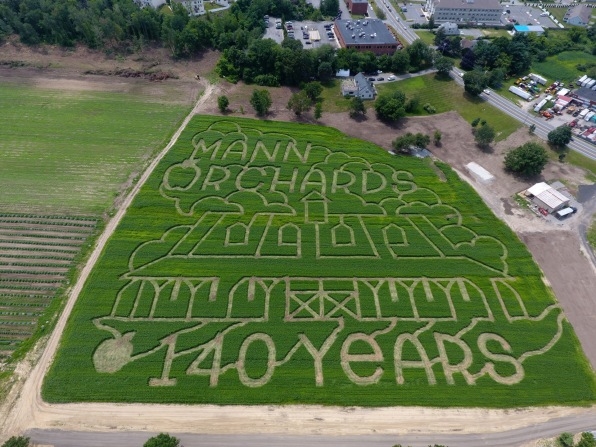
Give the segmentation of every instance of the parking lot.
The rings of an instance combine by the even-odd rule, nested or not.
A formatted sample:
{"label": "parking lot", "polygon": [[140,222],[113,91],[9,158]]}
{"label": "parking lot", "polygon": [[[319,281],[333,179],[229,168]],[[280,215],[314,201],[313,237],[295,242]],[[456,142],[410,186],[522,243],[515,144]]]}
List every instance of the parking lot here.
{"label": "parking lot", "polygon": [[[288,37],[292,38],[302,43],[302,46],[307,49],[320,47],[322,45],[326,44],[330,45],[334,48],[339,48],[338,41],[330,28],[333,37],[328,37],[328,30],[324,27],[332,25],[332,22],[293,21],[286,23]],[[270,38],[279,43],[283,42],[284,34],[283,29],[276,29],[275,22],[276,18],[270,18],[269,23],[264,38]]]}
{"label": "parking lot", "polygon": [[[542,10],[536,7],[503,3],[503,9],[504,13],[501,18],[501,21],[504,25],[509,24],[530,25],[535,26],[541,26],[545,28],[558,28],[558,25],[553,22],[548,16],[540,16],[543,12]],[[510,13],[506,12],[509,9]]]}
{"label": "parking lot", "polygon": [[406,20],[409,24],[416,23],[426,23],[427,19],[422,8],[423,8],[424,4],[423,3],[419,3],[407,2],[406,6],[403,2],[399,2],[397,7],[403,7],[407,8],[407,11],[401,11],[406,18]]}

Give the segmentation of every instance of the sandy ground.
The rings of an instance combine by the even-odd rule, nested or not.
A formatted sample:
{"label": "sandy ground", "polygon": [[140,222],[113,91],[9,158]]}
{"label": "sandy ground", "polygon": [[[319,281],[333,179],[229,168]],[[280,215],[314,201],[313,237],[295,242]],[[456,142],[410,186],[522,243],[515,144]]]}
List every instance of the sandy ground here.
{"label": "sandy ground", "polygon": [[[233,116],[254,116],[246,94],[252,87],[223,82],[217,86],[203,85],[206,91],[168,145],[152,163],[107,226],[71,294],[67,305],[45,348],[32,351],[28,359],[18,366],[12,390],[0,409],[0,440],[29,428],[58,428],[64,430],[138,430],[207,433],[255,433],[328,434],[333,435],[379,433],[394,434],[430,432],[437,433],[465,433],[498,432],[531,425],[564,416],[579,415],[596,415],[596,408],[551,407],[508,410],[406,408],[344,408],[309,406],[270,406],[248,407],[118,404],[81,404],[51,405],[42,401],[39,391],[43,377],[57,348],[60,336],[79,292],[102,248],[141,185],[178,136],[193,113],[217,113],[215,97],[220,94],[228,95]],[[462,177],[473,185],[497,215],[504,220],[521,236],[542,268],[576,330],[591,361],[596,364],[596,348],[589,343],[596,338],[593,306],[596,277],[593,267],[579,248],[579,239],[571,222],[565,230],[553,228],[530,213],[517,209],[510,196],[531,183],[512,178],[502,171],[502,152],[531,138],[525,130],[496,145],[492,152],[482,152],[474,144],[469,125],[454,112],[437,116],[404,120],[396,127],[388,127],[370,115],[365,121],[356,123],[344,114],[325,114],[319,123],[335,127],[350,135],[374,142],[387,149],[396,135],[406,131],[428,133],[438,128],[443,134],[443,146],[432,149],[436,156],[452,165]],[[141,66],[156,56],[144,56],[124,61],[107,59],[102,55],[79,49],[61,56],[61,50],[48,49],[30,54],[11,43],[0,48],[0,61],[28,60],[37,66],[61,68],[56,74],[54,69],[29,67],[11,70],[20,73],[31,73],[30,77],[49,79],[58,87],[61,80],[72,76],[79,81],[81,67]],[[198,72],[205,75],[213,68],[216,55],[210,54],[203,59],[178,65],[164,59],[160,63],[187,81]],[[566,164],[550,164],[542,176],[547,180],[565,178],[571,189],[584,181],[584,173]],[[495,175],[496,181],[488,188],[466,177],[463,166],[470,161],[476,161]],[[276,93],[270,119],[296,121],[296,117],[284,108],[292,90],[280,89]],[[66,81],[65,86],[90,87]],[[300,122],[315,122],[307,115]]]}

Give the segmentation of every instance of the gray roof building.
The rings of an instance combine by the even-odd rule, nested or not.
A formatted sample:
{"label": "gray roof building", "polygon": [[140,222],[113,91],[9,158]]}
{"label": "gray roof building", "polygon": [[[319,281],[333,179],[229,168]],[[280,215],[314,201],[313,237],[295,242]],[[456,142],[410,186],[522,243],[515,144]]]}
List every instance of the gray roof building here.
{"label": "gray roof building", "polygon": [[376,94],[376,90],[372,82],[367,79],[362,73],[358,73],[354,78],[354,81],[358,90],[356,95],[362,99],[373,99]]}
{"label": "gray roof building", "polygon": [[429,13],[433,15],[435,22],[440,23],[444,22],[463,23],[477,23],[500,24],[500,21],[503,8],[498,0],[428,0],[426,6]]}
{"label": "gray roof building", "polygon": [[342,48],[353,48],[358,51],[370,51],[378,55],[383,54],[393,54],[397,49],[402,47],[401,44],[382,21],[378,19],[367,19],[363,20],[336,20],[335,23],[334,31]]}
{"label": "gray roof building", "polygon": [[577,6],[570,8],[565,15],[564,20],[568,23],[572,25],[581,26],[585,26],[589,24],[591,17],[592,13],[592,9],[586,5],[577,5]]}

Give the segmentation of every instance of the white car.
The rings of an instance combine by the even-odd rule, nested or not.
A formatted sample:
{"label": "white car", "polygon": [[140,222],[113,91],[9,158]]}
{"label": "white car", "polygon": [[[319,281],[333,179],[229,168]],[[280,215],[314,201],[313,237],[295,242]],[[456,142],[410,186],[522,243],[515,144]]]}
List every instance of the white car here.
{"label": "white car", "polygon": [[390,81],[396,80],[396,76],[392,75],[391,75],[387,77],[387,80]]}
{"label": "white car", "polygon": [[488,95],[490,94],[490,90],[488,89],[484,89],[483,92]]}

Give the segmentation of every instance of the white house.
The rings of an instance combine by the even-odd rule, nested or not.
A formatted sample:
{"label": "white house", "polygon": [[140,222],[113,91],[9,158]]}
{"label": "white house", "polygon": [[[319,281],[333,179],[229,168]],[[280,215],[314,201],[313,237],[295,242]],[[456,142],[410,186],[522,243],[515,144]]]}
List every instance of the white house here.
{"label": "white house", "polygon": [[457,24],[452,22],[446,22],[441,24],[438,28],[438,30],[443,30],[446,36],[447,35],[459,35],[460,33],[459,29]]}
{"label": "white house", "polygon": [[375,88],[371,81],[368,80],[362,73],[358,73],[353,79],[349,79],[342,82],[341,91],[343,96],[353,96],[358,97],[362,99],[374,99],[377,93]]}

